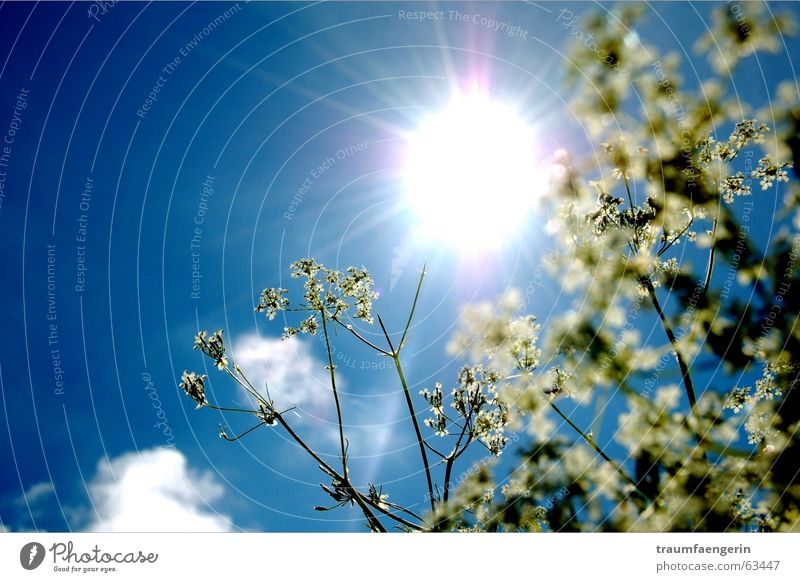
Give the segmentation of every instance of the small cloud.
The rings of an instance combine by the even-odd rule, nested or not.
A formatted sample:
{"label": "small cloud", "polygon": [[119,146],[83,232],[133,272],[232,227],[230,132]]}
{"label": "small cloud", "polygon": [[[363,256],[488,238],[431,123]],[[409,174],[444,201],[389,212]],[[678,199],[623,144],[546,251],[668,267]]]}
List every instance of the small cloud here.
{"label": "small cloud", "polygon": [[[307,412],[303,416],[309,415],[318,419],[329,417],[332,404],[330,380],[324,364],[313,355],[310,343],[294,336],[285,340],[269,337],[261,337],[255,334],[247,334],[234,343],[233,352],[235,361],[244,371],[251,383],[264,395],[264,386],[268,384],[270,395],[278,407],[294,406]],[[345,385],[341,376],[337,376],[337,386],[341,388]]]}
{"label": "small cloud", "polygon": [[[313,354],[311,342],[294,336],[285,339],[247,334],[233,344],[233,358],[255,387],[262,389],[268,381],[270,394],[279,408],[297,407],[297,416],[287,415],[290,424],[301,423],[315,428],[304,435],[312,444],[324,442],[327,451],[332,446],[338,447],[339,438],[330,380],[325,363]],[[400,429],[395,419],[402,405],[400,397],[390,397],[377,408],[374,399],[358,399],[351,394],[342,399],[345,435],[352,445],[351,454],[359,457],[364,469],[363,479],[372,481],[379,470],[381,461],[394,431]],[[343,373],[337,373],[336,378],[338,389],[343,393],[346,385]],[[334,350],[334,359],[339,355]]]}
{"label": "small cloud", "polygon": [[104,459],[99,462],[97,473],[88,486],[91,504],[95,514],[93,520],[84,531],[103,532],[222,532],[231,531],[234,527],[229,517],[214,512],[208,505],[224,496],[224,487],[208,472],[199,472],[189,468],[186,457],[175,449],[157,448],[134,453],[127,453],[111,460]]}
{"label": "small cloud", "polygon": [[34,505],[46,499],[54,493],[54,488],[52,483],[48,482],[41,482],[33,485],[18,498],[18,503],[25,505]]}
{"label": "small cloud", "polygon": [[25,530],[32,527],[38,531],[42,531],[42,525],[38,522],[63,511],[56,496],[53,484],[49,482],[40,482],[34,484],[17,496],[11,499],[9,508],[14,518],[12,522],[16,530]]}

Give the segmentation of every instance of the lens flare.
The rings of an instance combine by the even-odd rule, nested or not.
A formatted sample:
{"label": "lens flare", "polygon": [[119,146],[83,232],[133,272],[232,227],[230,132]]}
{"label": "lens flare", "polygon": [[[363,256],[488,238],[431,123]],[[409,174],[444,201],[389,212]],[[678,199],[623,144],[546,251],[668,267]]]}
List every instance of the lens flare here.
{"label": "lens flare", "polygon": [[510,105],[490,99],[475,88],[469,93],[457,95],[444,109],[424,120],[407,142],[406,164],[404,178],[408,206],[415,215],[420,233],[427,238],[452,243],[463,248],[482,248],[499,246],[525,220],[531,207],[547,186],[547,175],[537,164],[537,141],[535,132]]}

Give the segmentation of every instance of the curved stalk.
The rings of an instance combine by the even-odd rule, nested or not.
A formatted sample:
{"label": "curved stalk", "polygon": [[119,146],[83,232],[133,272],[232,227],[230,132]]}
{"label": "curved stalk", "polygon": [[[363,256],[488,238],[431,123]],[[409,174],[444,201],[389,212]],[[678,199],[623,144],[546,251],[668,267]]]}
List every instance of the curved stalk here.
{"label": "curved stalk", "polygon": [[658,299],[652,282],[645,280],[645,286],[660,319],[667,337],[674,349],[680,370],[682,379],[689,402],[692,412],[696,405],[696,395],[688,366],[678,348],[678,341],[665,315]]}
{"label": "curved stalk", "polygon": [[588,445],[622,477],[633,486],[636,492],[649,502],[654,501],[639,488],[637,482],[626,473],[617,463],[612,460],[594,440],[591,436],[588,435],[581,429],[567,416],[566,416],[554,402],[550,401],[551,406],[565,422],[577,432]]}
{"label": "curved stalk", "polygon": [[347,478],[346,452],[347,448],[345,442],[342,413],[335,377],[335,368],[333,363],[332,352],[330,344],[327,326],[327,317],[324,309],[320,310],[323,327],[323,331],[326,347],[329,374],[335,403],[340,444],[343,469],[343,475]]}
{"label": "curved stalk", "polygon": [[424,468],[430,501],[431,511],[435,511],[435,506],[433,488],[433,483],[431,475],[430,467],[423,439],[406,379],[402,367],[399,356],[399,352],[395,350],[385,327],[380,316],[377,317],[391,351],[391,356],[399,377],[417,440]]}

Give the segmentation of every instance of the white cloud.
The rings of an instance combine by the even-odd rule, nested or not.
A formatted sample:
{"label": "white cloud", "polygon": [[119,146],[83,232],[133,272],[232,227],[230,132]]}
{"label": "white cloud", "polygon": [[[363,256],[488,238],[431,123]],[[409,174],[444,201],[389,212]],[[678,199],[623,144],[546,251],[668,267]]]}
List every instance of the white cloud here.
{"label": "white cloud", "polygon": [[231,520],[226,516],[214,512],[207,505],[223,497],[224,487],[208,472],[199,472],[189,468],[186,457],[175,449],[155,448],[139,452],[124,454],[110,461],[106,459],[100,460],[97,473],[88,486],[89,493],[95,514],[86,531],[121,532],[147,532],[162,531],[185,532],[219,532],[230,531],[234,528]]}
{"label": "white cloud", "polygon": [[[285,339],[247,334],[233,343],[233,357],[255,387],[263,393],[263,386],[268,382],[270,395],[279,407],[297,406],[298,416],[286,415],[290,424],[301,423],[306,427],[313,427],[313,431],[302,431],[304,438],[314,446],[324,442],[324,452],[336,454],[339,441],[334,402],[326,363],[312,353],[312,342],[295,336]],[[377,405],[374,399],[363,400],[349,396],[342,397],[342,402],[346,437],[352,445],[351,454],[362,456],[365,470],[364,479],[372,480],[378,471],[393,431],[400,428],[394,422],[402,404],[400,395],[388,396]],[[337,387],[343,395],[347,385],[342,370],[336,376]],[[340,354],[334,353],[335,362]]]}
{"label": "white cloud", "polygon": [[[250,381],[263,394],[263,388],[268,382],[270,395],[279,407],[295,406],[304,412],[301,416],[328,419],[333,405],[329,376],[324,363],[314,356],[309,342],[293,337],[283,340],[279,338],[263,337],[253,334],[246,334],[236,341],[233,347],[234,360],[244,371]],[[337,387],[343,388],[344,384],[342,376],[337,374]]]}
{"label": "white cloud", "polygon": [[54,488],[51,482],[41,482],[35,484],[25,491],[18,501],[22,503],[32,505],[42,501],[54,493]]}
{"label": "white cloud", "polygon": [[47,504],[51,499],[55,491],[52,483],[48,482],[40,482],[31,486],[20,495],[14,499],[14,502],[19,508],[28,510],[32,513],[41,513],[43,506]]}

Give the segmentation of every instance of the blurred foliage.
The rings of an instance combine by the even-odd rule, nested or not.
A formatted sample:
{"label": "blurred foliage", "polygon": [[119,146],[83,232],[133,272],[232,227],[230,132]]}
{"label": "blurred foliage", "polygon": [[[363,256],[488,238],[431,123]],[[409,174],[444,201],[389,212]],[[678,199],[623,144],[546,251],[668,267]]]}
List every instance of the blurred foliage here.
{"label": "blurred foliage", "polygon": [[[474,362],[486,362],[511,379],[499,390],[512,405],[517,429],[527,428],[531,438],[510,475],[494,474],[487,465],[469,475],[438,519],[456,530],[510,531],[800,531],[800,392],[797,387],[800,364],[799,286],[800,204],[796,170],[800,154],[800,102],[794,79],[777,84],[770,108],[758,112],[736,94],[737,70],[748,56],[782,47],[781,35],[794,32],[794,22],[756,3],[726,4],[715,10],[715,27],[694,47],[715,73],[695,90],[686,89],[680,72],[689,70],[678,54],[661,54],[635,32],[644,8],[634,4],[569,21],[594,43],[575,42],[565,77],[579,121],[597,145],[592,157],[577,161],[566,151],[557,153],[557,251],[547,258],[551,274],[574,299],[571,310],[544,323],[537,370],[518,370],[507,356],[507,346],[513,345],[519,298],[512,292],[498,303],[466,307],[452,351]],[[621,398],[626,403],[616,422],[591,423],[603,427],[602,441],[562,411],[596,403],[619,410]],[[770,233],[757,233],[755,214],[771,213],[777,207]],[[612,460],[605,450],[624,451]]]}

